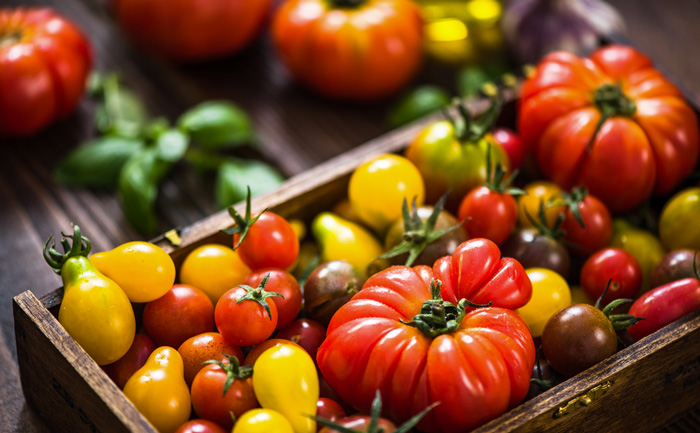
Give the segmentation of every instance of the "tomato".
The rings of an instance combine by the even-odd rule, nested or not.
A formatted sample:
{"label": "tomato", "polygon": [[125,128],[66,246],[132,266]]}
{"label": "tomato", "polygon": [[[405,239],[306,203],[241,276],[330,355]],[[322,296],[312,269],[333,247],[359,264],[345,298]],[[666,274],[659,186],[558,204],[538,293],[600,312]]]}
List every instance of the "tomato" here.
{"label": "tomato", "polygon": [[283,415],[276,411],[268,409],[255,409],[247,412],[241,417],[237,421],[231,433],[296,433],[290,423]]}
{"label": "tomato", "polygon": [[180,282],[189,285],[196,287],[208,295],[213,304],[217,302],[221,295],[230,289],[242,283],[246,276],[250,273],[250,269],[243,263],[238,253],[231,248],[220,244],[205,244],[194,249],[185,258],[180,268]]}
{"label": "tomato", "polygon": [[137,370],[143,366],[150,355],[156,349],[155,345],[148,335],[137,333],[130,348],[120,359],[113,363],[103,366],[103,369],[119,388],[123,388],[128,380]]}
{"label": "tomato", "polygon": [[[493,166],[500,164],[507,172],[510,167],[507,154],[491,133],[491,124],[495,117],[485,116],[481,122],[471,118],[469,113],[463,112],[461,122],[451,118],[430,123],[416,135],[405,151],[405,156],[416,165],[426,183],[426,202],[435,203],[445,193],[450,192],[445,209],[456,213],[461,200],[472,189],[486,182],[487,172],[486,164],[488,158]],[[490,111],[500,110],[500,104],[494,103]],[[466,122],[473,124],[472,128],[463,127]]]}
{"label": "tomato", "polygon": [[0,8],[0,136],[28,136],[36,133],[57,119],[65,118],[74,111],[82,98],[87,78],[92,66],[93,58],[91,45],[80,29],[68,20],[49,8]]}
{"label": "tomato", "polygon": [[164,296],[146,304],[143,313],[143,326],[146,332],[153,340],[156,345],[177,348],[186,340],[196,335],[214,330],[214,307],[205,293],[193,286],[180,284],[173,286]]}
{"label": "tomato", "polygon": [[316,413],[317,402],[319,397],[319,388],[318,375],[315,364],[307,352],[298,346],[289,344],[283,344],[269,348],[263,352],[255,362],[253,368],[255,372],[254,388],[256,397],[263,408],[278,411],[288,419],[295,433],[316,433],[316,423],[313,417]]}
{"label": "tomato", "polygon": [[230,430],[234,423],[232,415],[238,418],[248,411],[259,407],[253,388],[251,367],[239,367],[237,357],[230,356],[224,361],[215,361],[203,367],[197,374],[192,382],[191,391],[192,405],[197,416],[213,421]]}
{"label": "tomato", "polygon": [[272,0],[247,1],[243,0],[216,0],[212,1],[192,0],[110,0],[115,17],[121,28],[136,44],[166,58],[181,61],[197,61],[225,56],[241,50],[251,42],[260,32],[272,6]]}
{"label": "tomato", "polygon": [[586,189],[576,189],[570,194],[565,194],[568,206],[564,211],[564,219],[560,228],[565,232],[563,238],[569,246],[569,250],[575,255],[585,257],[608,245],[612,237],[613,230],[611,214],[605,205],[597,198],[587,193]]}
{"label": "tomato", "polygon": [[366,278],[359,274],[350,263],[344,260],[334,260],[319,264],[309,275],[304,285],[304,303],[307,316],[325,326],[329,323],[333,314],[355,294],[361,288]]}
{"label": "tomato", "polygon": [[277,346],[286,344],[290,344],[302,348],[298,344],[290,340],[281,338],[270,338],[254,346],[248,353],[245,358],[243,365],[254,365],[256,360],[269,348]]}
{"label": "tomato", "polygon": [[149,357],[144,365],[127,382],[123,391],[125,395],[148,421],[161,433],[172,433],[189,419],[191,411],[191,402],[189,390],[184,380],[182,359],[176,350],[170,347],[158,347]]}
{"label": "tomato", "polygon": [[55,243],[51,235],[44,244],[44,259],[62,279],[64,292],[58,315],[58,320],[72,338],[100,365],[110,364],[118,360],[129,350],[135,337],[136,322],[132,306],[123,290],[113,281],[101,274],[87,258],[91,248],[90,241],[81,235],[80,227],[74,225],[71,240],[64,238],[60,241],[64,249],[64,254],[59,253],[54,249]]}
{"label": "tomato", "polygon": [[[337,312],[330,323],[326,339],[319,349],[317,357],[319,367],[323,376],[343,400],[359,410],[368,411],[378,389],[385,398],[386,406],[383,413],[393,420],[404,421],[417,414],[437,401],[441,402],[418,425],[419,430],[429,432],[467,431],[497,416],[522,401],[528,390],[530,376],[535,359],[535,347],[526,324],[514,311],[497,307],[479,308],[467,313],[465,296],[475,299],[492,298],[494,303],[500,299],[492,294],[499,286],[504,292],[523,285],[529,297],[530,283],[522,269],[505,267],[494,257],[476,249],[460,257],[465,268],[459,275],[436,272],[425,266],[414,267],[394,266],[370,277],[360,292]],[[458,303],[454,294],[455,285],[463,289]],[[435,277],[439,275],[460,280],[448,282]],[[491,241],[477,239],[469,242],[486,243]],[[500,277],[508,273],[507,280]]]}
{"label": "tomato", "polygon": [[533,224],[528,215],[536,220],[538,220],[540,207],[542,204],[545,214],[545,222],[546,226],[551,228],[555,223],[560,213],[564,210],[563,206],[557,205],[562,199],[563,190],[556,184],[548,181],[540,180],[528,183],[524,188],[525,194],[518,196],[518,222],[521,227],[533,227]]}
{"label": "tomato", "polygon": [[258,287],[239,286],[228,291],[221,297],[215,308],[215,320],[217,328],[222,335],[229,343],[239,346],[249,346],[257,344],[267,339],[275,330],[278,320],[278,314],[275,302],[271,302],[268,298],[276,295],[265,290],[267,282],[265,278]]}
{"label": "tomato", "polygon": [[317,417],[328,420],[333,422],[346,417],[345,411],[340,404],[330,398],[320,397],[317,402]]}
{"label": "tomato", "polygon": [[636,341],[660,329],[670,323],[700,308],[700,281],[696,278],[685,278],[654,288],[637,299],[630,308],[629,314],[645,319],[640,321],[628,328],[629,335]]}
{"label": "tomato", "polygon": [[532,296],[529,302],[524,306],[517,310],[518,314],[523,318],[528,325],[531,333],[533,337],[540,337],[547,322],[551,317],[564,308],[570,305],[572,301],[570,288],[565,279],[559,274],[549,269],[541,268],[528,268],[526,272],[532,284]]}
{"label": "tomato", "polygon": [[543,174],[567,190],[577,185],[584,185],[614,213],[625,212],[639,205],[653,193],[662,195],[671,192],[695,168],[700,150],[697,116],[684,100],[681,91],[654,68],[651,60],[629,46],[609,45],[595,51],[589,58],[581,58],[563,51],[550,54],[539,63],[533,76],[523,83],[518,113],[518,128],[527,148],[532,149]]}
{"label": "tomato", "polygon": [[493,136],[496,142],[498,142],[504,150],[508,156],[511,169],[517,169],[521,167],[524,161],[526,155],[526,151],[523,143],[519,135],[510,129],[503,127],[496,127],[493,131]]}
{"label": "tomato", "polygon": [[271,298],[277,307],[278,319],[276,329],[281,329],[293,321],[298,315],[302,306],[302,293],[298,281],[289,273],[280,269],[268,268],[255,271],[248,275],[244,281],[244,284],[256,288],[269,273],[269,278],[265,287],[267,291],[275,292],[281,295]]}
{"label": "tomato", "polygon": [[665,249],[658,238],[650,231],[635,227],[630,224],[624,219],[617,218],[613,220],[613,235],[609,245],[612,247],[618,247],[632,254],[642,268],[643,277],[641,293],[646,292],[650,287],[651,274],[656,264],[660,262],[666,253]]}
{"label": "tomato", "polygon": [[230,433],[222,427],[215,423],[207,420],[199,419],[194,419],[185,423],[178,428],[175,433]]}
{"label": "tomato", "polygon": [[421,174],[411,161],[401,156],[392,154],[384,154],[373,158],[356,168],[351,175],[348,188],[348,195],[351,207],[361,221],[379,233],[383,232],[388,226],[399,219],[402,215],[402,204],[405,199],[409,204],[414,200],[419,207],[423,202],[425,193],[423,179]]}
{"label": "tomato", "polygon": [[109,251],[93,254],[89,259],[100,272],[112,279],[125,291],[131,302],[140,303],[149,302],[159,298],[171,289],[175,280],[176,269],[172,258],[161,248],[151,243],[137,241],[123,244]]}
{"label": "tomato", "polygon": [[250,210],[250,196],[248,196],[246,215],[242,218],[233,208],[229,208],[229,212],[236,222],[233,238],[233,244],[241,259],[250,269],[254,271],[266,268],[273,268],[286,269],[291,267],[296,261],[299,251],[299,239],[291,224],[284,218],[270,211],[265,211],[251,219]]}
{"label": "tomato", "polygon": [[568,251],[563,244],[550,235],[541,233],[538,229],[532,228],[525,228],[521,229],[517,229],[509,239],[502,247],[502,252],[504,256],[513,258],[518,261],[526,268],[530,268],[537,267],[550,269],[565,278],[569,277],[570,264],[571,260]]}
{"label": "tomato", "polygon": [[697,227],[697,221],[700,220],[700,187],[693,187],[684,189],[675,194],[664,206],[662,210],[659,222],[659,237],[666,248],[670,250],[686,248],[696,250],[700,250],[700,228]]}
{"label": "tomato", "polygon": [[227,360],[227,355],[236,357],[241,363],[244,357],[240,348],[227,342],[219,332],[206,332],[192,337],[183,342],[177,349],[183,360],[184,368],[184,377],[189,387],[196,375],[203,367],[203,362],[211,360],[217,360],[222,361]]}
{"label": "tomato", "polygon": [[601,305],[606,305],[615,299],[634,298],[642,285],[642,270],[633,255],[619,248],[604,248],[591,255],[585,262],[581,271],[581,286],[590,298],[598,299],[609,284],[605,298],[601,300]]}
{"label": "tomato", "polygon": [[651,275],[651,287],[657,287],[678,280],[686,278],[694,278],[695,274],[693,264],[694,260],[696,268],[700,270],[700,259],[696,251],[685,249],[669,251],[657,264],[654,268]]}
{"label": "tomato", "polygon": [[326,327],[310,319],[302,318],[294,321],[278,331],[275,335],[275,338],[286,339],[298,344],[315,360],[318,348],[326,337]]}
{"label": "tomato", "polygon": [[422,20],[418,7],[409,0],[290,0],[283,3],[274,16],[272,24],[272,40],[281,60],[294,77],[318,93],[337,99],[364,101],[375,100],[392,94],[405,85],[418,71],[422,63],[423,50],[422,41]]}

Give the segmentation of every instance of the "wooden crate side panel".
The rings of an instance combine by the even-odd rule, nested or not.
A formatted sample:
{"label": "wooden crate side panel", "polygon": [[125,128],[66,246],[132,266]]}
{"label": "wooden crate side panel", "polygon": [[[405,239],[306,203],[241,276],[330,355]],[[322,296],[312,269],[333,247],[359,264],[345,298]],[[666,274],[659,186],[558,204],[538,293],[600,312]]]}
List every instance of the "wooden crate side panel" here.
{"label": "wooden crate side panel", "polygon": [[13,304],[18,361],[23,391],[28,402],[46,422],[52,431],[71,433],[93,433],[98,432],[121,433],[157,433],[153,428],[102,370],[67,333],[54,317],[31,292],[27,291],[15,297]]}

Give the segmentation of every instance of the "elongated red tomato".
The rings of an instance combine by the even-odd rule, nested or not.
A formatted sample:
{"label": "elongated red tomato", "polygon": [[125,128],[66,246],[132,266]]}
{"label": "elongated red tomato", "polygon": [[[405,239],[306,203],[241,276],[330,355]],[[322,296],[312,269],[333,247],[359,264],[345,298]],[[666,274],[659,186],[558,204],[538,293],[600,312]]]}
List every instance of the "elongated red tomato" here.
{"label": "elongated red tomato", "polygon": [[700,151],[700,142],[697,117],[679,90],[656,69],[649,58],[631,47],[612,45],[597,50],[587,59],[564,52],[552,53],[541,61],[534,75],[523,84],[518,116],[519,130],[527,148],[533,150],[542,172],[566,190],[577,185],[585,185],[593,195],[602,200],[614,214],[626,211],[642,203],[651,193],[666,194],[673,190],[695,167]]}
{"label": "elongated red tomato", "polygon": [[[436,401],[441,403],[428,413],[418,426],[421,431],[432,432],[468,431],[501,414],[521,401],[528,391],[530,375],[535,361],[534,343],[525,322],[512,310],[494,307],[476,308],[468,313],[465,299],[455,304],[445,301],[453,296],[430,282],[437,276],[428,266],[408,267],[395,265],[370,277],[360,291],[336,313],[330,323],[326,339],[319,349],[317,359],[322,375],[342,399],[359,410],[368,410],[377,389],[385,400],[385,412],[392,420],[405,421]],[[475,288],[471,293],[477,296],[488,287],[497,293],[496,286],[510,286],[514,291],[519,283],[523,285],[522,292],[530,292],[529,281],[519,266],[506,267],[508,271],[484,258],[475,258],[475,265],[469,266],[465,251],[462,262],[468,270],[451,283],[452,287]],[[501,277],[501,272],[508,274],[508,278]]]}

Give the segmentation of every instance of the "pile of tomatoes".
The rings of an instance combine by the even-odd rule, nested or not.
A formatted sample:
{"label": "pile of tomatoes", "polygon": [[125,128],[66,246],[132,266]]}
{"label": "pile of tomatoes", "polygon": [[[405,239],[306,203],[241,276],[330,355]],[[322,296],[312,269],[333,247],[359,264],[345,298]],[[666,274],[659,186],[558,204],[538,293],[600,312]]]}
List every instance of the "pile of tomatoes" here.
{"label": "pile of tomatoes", "polygon": [[[257,215],[232,213],[231,245],[205,244],[191,250],[178,269],[163,250],[146,242],[134,242],[91,256],[89,243],[75,226],[72,241],[64,240],[62,255],[46,242],[46,259],[63,278],[65,292],[58,320],[160,432],[314,432],[330,420],[361,432],[381,424],[390,432],[403,422],[425,432],[469,431],[509,410],[531,395],[531,378],[552,382],[571,377],[700,306],[700,284],[696,268],[700,237],[695,221],[700,217],[700,188],[688,184],[700,150],[697,119],[676,90],[641,54],[628,47],[609,46],[584,59],[559,52],[544,59],[523,86],[518,115],[519,132],[493,128],[497,108],[473,119],[464,106],[450,119],[429,124],[401,154],[378,155],[357,168],[350,178],[347,197],[306,224],[266,211]],[[627,212],[647,202],[663,204],[658,220],[658,232],[632,225]],[[554,369],[554,378],[539,373]],[[646,208],[644,217],[658,215]]]}

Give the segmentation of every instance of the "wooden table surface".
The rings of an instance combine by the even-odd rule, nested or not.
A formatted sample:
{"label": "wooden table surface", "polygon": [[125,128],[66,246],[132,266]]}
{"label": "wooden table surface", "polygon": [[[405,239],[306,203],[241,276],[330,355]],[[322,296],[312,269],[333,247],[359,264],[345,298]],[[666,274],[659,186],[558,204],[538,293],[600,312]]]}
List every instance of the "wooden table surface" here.
{"label": "wooden table surface", "polygon": [[[371,105],[341,104],[321,99],[293,83],[272,55],[268,39],[264,36],[243,53],[225,60],[196,65],[178,66],[151,57],[125,42],[100,0],[0,0],[0,6],[51,5],[81,26],[94,43],[97,70],[119,71],[131,88],[145,99],[151,112],[174,119],[190,106],[207,99],[231,99],[248,111],[262,137],[264,153],[286,175],[296,174],[390,130],[384,119],[391,100]],[[142,238],[123,220],[116,194],[80,189],[72,190],[58,186],[51,180],[51,171],[56,161],[77,144],[93,136],[92,116],[95,105],[86,99],[72,117],[28,140],[4,140],[0,144],[0,313],[0,432],[41,432],[50,431],[24,402],[16,363],[11,298],[28,289],[40,297],[60,286],[60,279],[45,265],[40,248],[48,235],[68,228],[71,222],[79,224],[92,239],[96,251],[108,249],[126,241]],[[700,0],[615,0],[610,2],[625,16],[628,39],[651,57],[683,88],[696,105],[700,105],[700,52],[697,47],[700,36]],[[190,224],[215,211],[211,182],[203,185],[194,175],[184,171],[169,177],[161,190],[157,205],[161,231]],[[451,72],[427,66],[416,82],[454,81]],[[679,422],[667,431],[700,431],[699,417],[695,415]]]}

